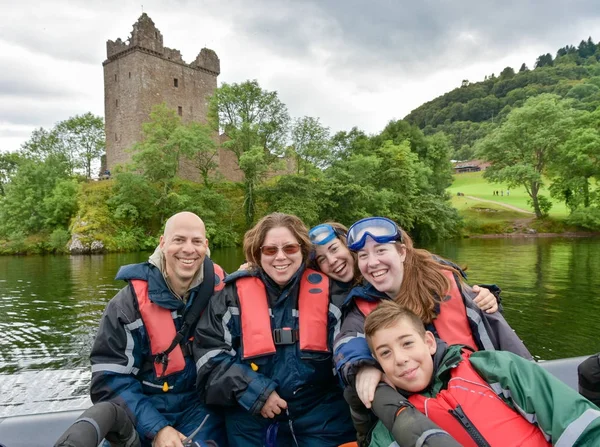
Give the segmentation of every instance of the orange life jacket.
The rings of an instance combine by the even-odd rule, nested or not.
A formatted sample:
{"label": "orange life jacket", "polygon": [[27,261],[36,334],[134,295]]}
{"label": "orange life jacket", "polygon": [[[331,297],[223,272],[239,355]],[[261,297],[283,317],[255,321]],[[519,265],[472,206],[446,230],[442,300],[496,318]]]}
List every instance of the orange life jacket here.
{"label": "orange life jacket", "polygon": [[265,284],[258,277],[244,277],[237,280],[236,285],[240,308],[241,330],[243,353],[243,360],[276,353],[276,344],[291,344],[299,341],[300,350],[315,352],[329,352],[328,341],[329,281],[327,276],[307,268],[302,275],[299,287],[298,307],[299,327],[298,331],[288,328],[282,328],[272,329],[270,312]]}
{"label": "orange life jacket", "polygon": [[[443,274],[448,278],[451,285],[447,295],[440,305],[440,312],[437,317],[433,320],[433,324],[440,338],[450,345],[457,344],[465,345],[477,350],[477,345],[473,337],[462,296],[452,272],[446,269],[442,269]],[[370,301],[360,298],[356,298],[355,301],[360,311],[365,317],[371,313],[377,306],[380,303],[376,301]]]}
{"label": "orange life jacket", "polygon": [[472,366],[469,360],[471,352],[462,351],[463,360],[455,367],[450,370],[450,379],[447,385],[447,389],[443,389],[435,397],[429,398],[419,394],[415,394],[409,397],[409,401],[420,411],[446,431],[464,447],[478,447],[475,439],[479,433],[491,447],[500,446],[546,447],[551,445],[545,438],[541,430],[535,425],[529,422],[516,411],[507,405],[477,373]]}
{"label": "orange life jacket", "polygon": [[[151,354],[155,356],[167,350],[170,346],[177,333],[171,310],[162,307],[152,302],[148,295],[148,281],[136,279],[130,281],[134,289],[138,303],[138,307],[150,342]],[[164,377],[182,371],[185,367],[185,361],[183,352],[179,343],[168,355],[167,367],[163,372],[163,364],[154,363],[154,367],[157,377]],[[213,263],[214,270],[216,275],[214,288],[214,292],[221,290],[224,286],[224,270],[218,265]]]}

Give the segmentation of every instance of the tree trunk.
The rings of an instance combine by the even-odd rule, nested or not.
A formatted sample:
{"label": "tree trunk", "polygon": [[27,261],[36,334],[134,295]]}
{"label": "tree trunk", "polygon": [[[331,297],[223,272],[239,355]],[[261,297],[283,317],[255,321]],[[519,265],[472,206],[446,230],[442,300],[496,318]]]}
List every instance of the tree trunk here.
{"label": "tree trunk", "polygon": [[542,213],[540,208],[538,199],[539,185],[535,183],[531,185],[530,193],[530,197],[531,197],[535,215],[538,219],[542,217]]}
{"label": "tree trunk", "polygon": [[245,185],[245,194],[244,207],[245,217],[246,229],[251,229],[254,219],[255,212],[254,191],[254,182],[251,180],[246,180]]}

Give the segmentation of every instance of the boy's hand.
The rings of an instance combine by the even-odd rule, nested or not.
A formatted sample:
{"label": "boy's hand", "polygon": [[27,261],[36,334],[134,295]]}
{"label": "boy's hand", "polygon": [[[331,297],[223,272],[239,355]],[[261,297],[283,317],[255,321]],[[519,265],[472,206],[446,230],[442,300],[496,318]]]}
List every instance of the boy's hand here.
{"label": "boy's hand", "polygon": [[366,408],[371,408],[371,404],[374,398],[376,388],[381,380],[383,375],[382,371],[372,366],[363,366],[358,372],[356,376],[356,390],[358,396]]}
{"label": "boy's hand", "polygon": [[481,309],[487,313],[495,313],[498,309],[498,305],[496,297],[486,288],[475,285],[472,288],[473,292],[478,294],[474,299],[475,304]]}
{"label": "boy's hand", "polygon": [[260,412],[261,415],[266,418],[273,418],[281,413],[282,409],[287,409],[287,402],[280,397],[276,391],[273,391],[269,396],[267,400],[263,406]]}

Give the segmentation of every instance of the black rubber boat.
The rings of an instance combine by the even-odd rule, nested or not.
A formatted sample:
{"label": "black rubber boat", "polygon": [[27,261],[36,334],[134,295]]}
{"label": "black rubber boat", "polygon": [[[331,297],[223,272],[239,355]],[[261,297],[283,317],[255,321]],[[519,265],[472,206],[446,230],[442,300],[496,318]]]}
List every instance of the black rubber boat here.
{"label": "black rubber boat", "polygon": [[[82,409],[62,411],[15,416],[0,418],[0,447],[45,447],[52,446],[69,426],[81,415]],[[574,389],[578,390],[577,375],[577,366],[589,356],[570,358],[540,362],[539,365],[543,367],[558,378]]]}

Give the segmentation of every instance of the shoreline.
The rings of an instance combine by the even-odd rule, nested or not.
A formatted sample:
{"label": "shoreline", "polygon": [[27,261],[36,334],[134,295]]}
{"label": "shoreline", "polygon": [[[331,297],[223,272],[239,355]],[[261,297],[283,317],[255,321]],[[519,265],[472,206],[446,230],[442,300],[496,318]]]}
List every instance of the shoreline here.
{"label": "shoreline", "polygon": [[520,232],[516,233],[510,233],[488,234],[482,234],[468,235],[463,238],[468,239],[487,239],[510,238],[547,238],[554,237],[575,238],[596,237],[600,236],[600,232],[574,232],[552,233],[523,233]]}

